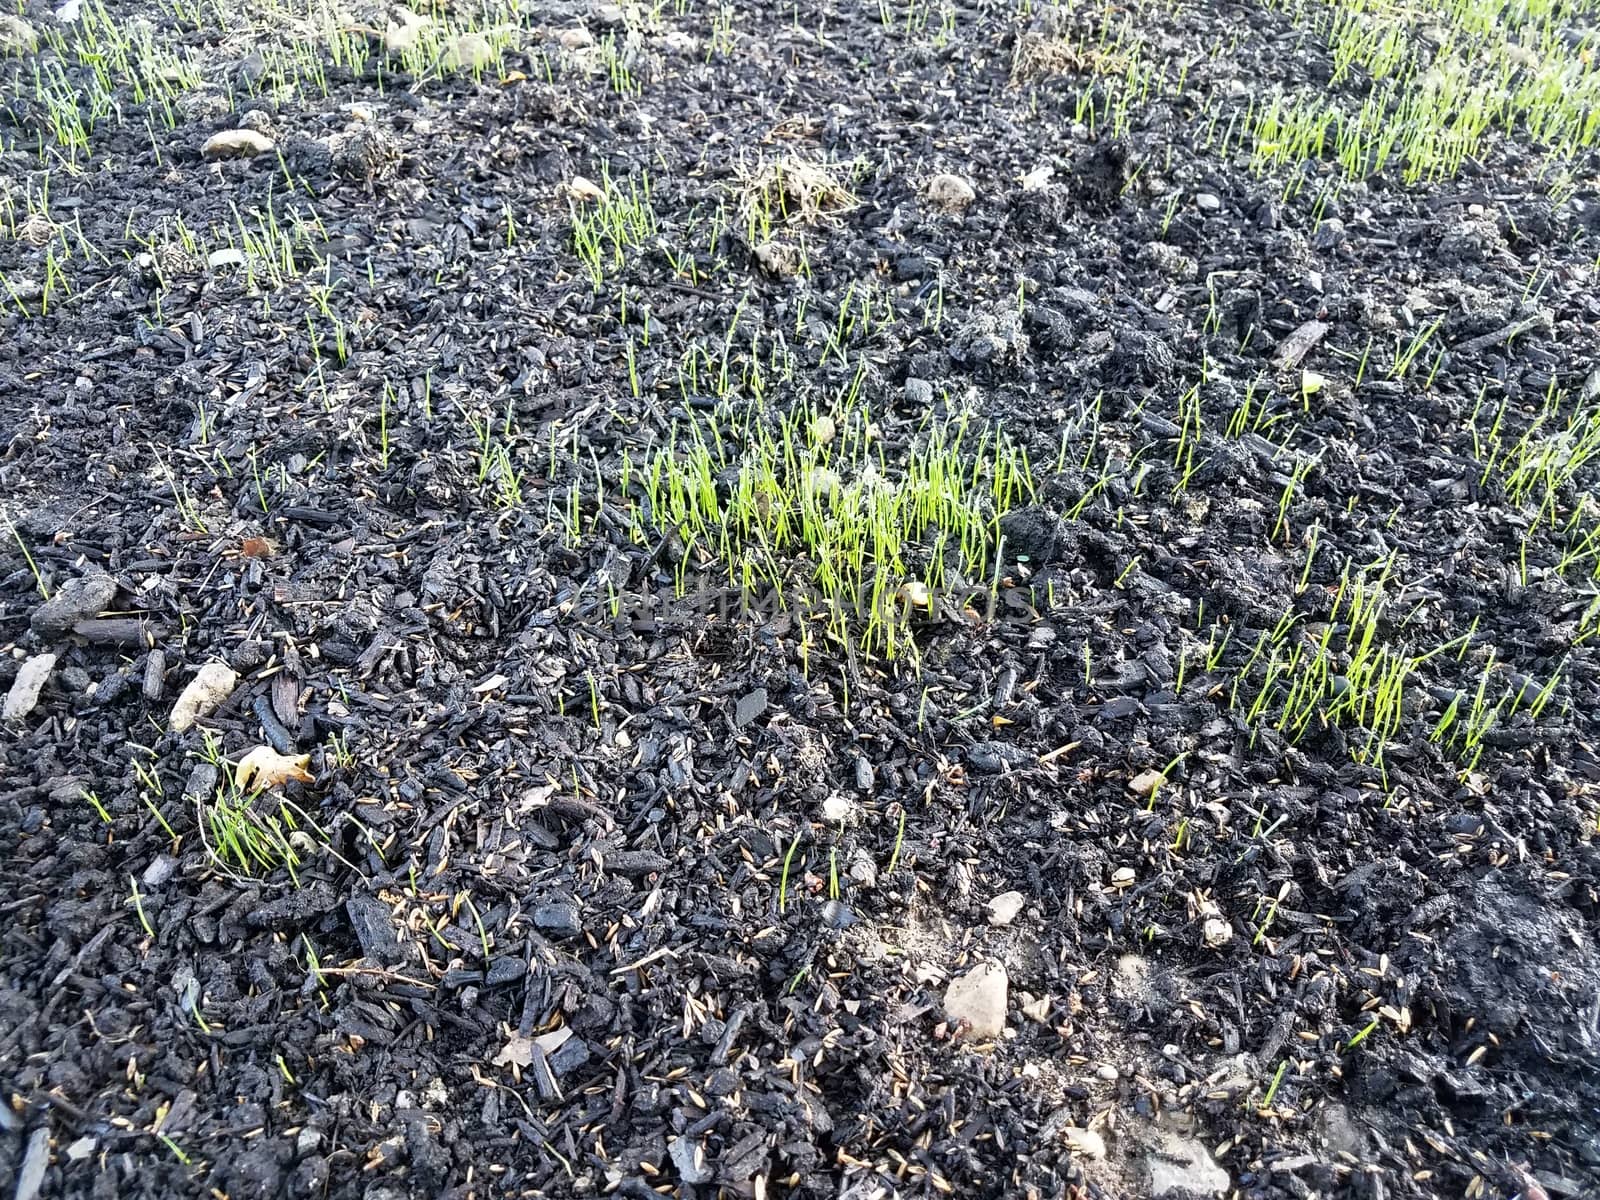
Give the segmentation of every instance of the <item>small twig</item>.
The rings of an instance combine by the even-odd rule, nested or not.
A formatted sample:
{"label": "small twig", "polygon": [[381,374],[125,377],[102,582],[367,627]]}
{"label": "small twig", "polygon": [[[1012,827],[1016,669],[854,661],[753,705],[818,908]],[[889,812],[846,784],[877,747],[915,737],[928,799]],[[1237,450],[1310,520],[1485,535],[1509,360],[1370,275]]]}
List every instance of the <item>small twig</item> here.
{"label": "small twig", "polygon": [[1553,327],[1553,314],[1548,310],[1542,309],[1537,312],[1492,332],[1466,341],[1452,348],[1452,354],[1473,354],[1508,342],[1530,330],[1539,327],[1549,329]]}

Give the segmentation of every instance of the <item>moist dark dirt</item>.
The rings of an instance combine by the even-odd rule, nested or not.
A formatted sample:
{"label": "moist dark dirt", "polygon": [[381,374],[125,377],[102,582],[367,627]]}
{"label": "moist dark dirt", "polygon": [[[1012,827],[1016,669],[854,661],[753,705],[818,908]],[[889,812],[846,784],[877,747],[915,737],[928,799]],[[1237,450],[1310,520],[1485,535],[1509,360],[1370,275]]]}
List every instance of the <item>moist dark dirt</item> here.
{"label": "moist dark dirt", "polygon": [[[1381,177],[1323,196],[1327,163],[1299,191],[1204,142],[1206,103],[1234,113],[1254,86],[1327,78],[1325,52],[1276,12],[1226,4],[1143,14],[1152,43],[1200,47],[1185,96],[1151,100],[1115,138],[1079,123],[1080,97],[1108,85],[1080,68],[1014,82],[1012,50],[1036,19],[992,6],[957,7],[948,41],[855,6],[749,4],[660,15],[631,32],[610,9],[530,3],[517,41],[480,81],[329,73],[330,95],[226,102],[149,134],[136,106],[49,184],[48,215],[100,247],[46,313],[35,298],[0,315],[0,581],[0,691],[38,654],[57,655],[38,702],[6,727],[0,801],[0,1173],[48,1196],[915,1196],[1579,1197],[1600,1195],[1600,1019],[1595,650],[1581,635],[1592,587],[1483,459],[1472,421],[1520,436],[1554,395],[1593,400],[1595,195],[1551,201],[1534,152],[1502,143],[1456,178],[1414,189]],[[1038,492],[1005,518],[997,579],[914,620],[918,658],[884,662],[800,632],[792,612],[670,604],[685,547],[633,536],[618,478],[700,413],[820,406],[857,387],[892,459],[935,418],[966,414],[1028,449]],[[1324,624],[1344,578],[1392,562],[1382,637],[1436,653],[1407,680],[1404,718],[1375,761],[1362,727],[1320,721],[1297,738],[1251,711],[1248,654],[1291,611]],[[313,779],[286,792],[327,836],[307,839],[296,875],[221,870],[199,824],[220,768],[260,743],[309,757]],[[784,154],[843,164],[858,205],[781,234],[806,252],[800,277],[763,270],[731,203],[743,169]],[[591,282],[573,248],[573,183],[648,175],[661,235]],[[253,210],[299,226],[295,278],[271,285],[182,244],[174,229],[224,229]],[[683,379],[693,344],[792,352],[797,369],[765,391]],[[944,1010],[946,982],[985,961],[1003,964],[1011,991],[1002,1035],[975,1039]],[[1492,695],[1552,686],[1547,703],[1502,712],[1473,762],[1435,728],[1488,670]],[[27,184],[41,172],[26,58],[0,62],[5,174]],[[213,659],[238,681],[198,729],[170,731],[176,696]],[[252,108],[284,155],[204,162],[200,145]],[[584,68],[572,30],[629,41],[635,92]],[[0,236],[0,267],[13,282],[46,278],[42,248]],[[226,77],[250,46],[198,29],[181,34]],[[941,212],[923,190],[940,171],[972,182],[970,207]],[[1558,492],[1563,511],[1593,520],[1593,478],[1581,472]],[[514,498],[484,454],[487,427],[519,470]],[[1199,450],[1183,457],[1185,393],[1201,385]],[[830,349],[830,336],[866,294],[881,314]],[[1268,421],[1224,432],[1241,405],[1265,405]],[[1413,371],[1389,365],[1438,320]],[[991,899],[1021,893],[1016,917],[992,924]]]}

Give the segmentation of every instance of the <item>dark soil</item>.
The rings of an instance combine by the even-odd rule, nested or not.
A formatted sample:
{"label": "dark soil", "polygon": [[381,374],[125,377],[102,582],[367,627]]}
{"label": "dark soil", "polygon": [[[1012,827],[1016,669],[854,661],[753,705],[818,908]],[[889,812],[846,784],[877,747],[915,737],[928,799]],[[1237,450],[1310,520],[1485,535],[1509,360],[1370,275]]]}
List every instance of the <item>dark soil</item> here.
{"label": "dark soil", "polygon": [[[1600,1196],[1600,886],[1597,650],[1581,627],[1594,585],[1474,443],[1502,407],[1507,445],[1560,393],[1563,418],[1594,400],[1596,195],[1550,200],[1538,153],[1504,141],[1453,179],[1413,188],[1381,176],[1330,192],[1331,165],[1260,177],[1205,138],[1210,104],[1228,120],[1263,83],[1326,78],[1326,49],[1280,13],[1243,5],[1148,7],[1148,42],[1195,61],[1183,97],[1153,95],[1116,138],[1076,123],[1081,95],[1109,85],[1080,68],[1014,84],[1015,41],[1045,19],[996,5],[956,6],[948,41],[863,5],[753,4],[642,17],[530,0],[514,41],[482,80],[375,74],[384,14],[355,14],[375,57],[295,99],[220,94],[151,134],[137,99],[96,127],[89,155],[41,162],[31,56],[0,59],[0,176],[37,191],[49,165],[48,217],[92,242],[45,313],[35,291],[0,315],[0,562],[0,694],[35,655],[57,655],[39,702],[0,733],[0,1172],[25,1196],[786,1196],[1216,1196],[1326,1198]],[[1002,429],[1031,456],[1038,496],[1006,517],[996,603],[952,601],[913,621],[920,659],[886,662],[803,632],[791,611],[671,602],[687,548],[660,531],[635,541],[619,474],[719,403],[748,416],[826,405],[857,383],[891,457],[913,445],[931,412]],[[1319,635],[1346,571],[1391,562],[1382,638],[1425,652],[1379,761],[1359,726],[1318,720],[1298,739],[1251,711],[1249,652],[1292,609]],[[198,820],[229,761],[262,744],[309,757],[313,780],[285,792],[327,835],[302,837],[296,872],[224,870]],[[850,164],[856,203],[783,235],[808,253],[809,277],[772,275],[728,206],[742,169],[783,154]],[[594,287],[573,249],[571,179],[637,181],[647,172],[660,232]],[[293,279],[254,281],[173,233],[230,228],[253,209],[300,228]],[[978,1039],[944,1010],[947,981],[992,960],[1010,977],[1003,1035]],[[1489,669],[1489,699],[1556,680],[1545,705],[1506,705],[1475,761],[1435,727]],[[120,2],[195,53],[218,81],[249,69],[250,40]],[[239,676],[221,707],[184,733],[168,726],[176,696],[213,659]],[[204,162],[200,145],[253,108],[284,154]],[[573,28],[625,48],[636,90],[584,69]],[[0,229],[0,270],[15,284],[47,278],[47,249]],[[1592,527],[1596,473],[1583,466],[1557,490],[1561,516]],[[679,366],[695,343],[735,363],[727,394]],[[952,214],[922,195],[939,171],[969,179],[977,200]],[[753,389],[749,345],[792,352],[793,376]],[[841,310],[869,295],[879,315],[830,350]],[[1204,433],[1185,460],[1183,396],[1199,383]],[[1246,402],[1278,418],[1238,437],[1224,427]],[[1409,374],[1389,365],[1435,319],[1442,322]],[[992,925],[989,900],[1016,891],[1019,915]],[[484,465],[485,427],[507,456]]]}

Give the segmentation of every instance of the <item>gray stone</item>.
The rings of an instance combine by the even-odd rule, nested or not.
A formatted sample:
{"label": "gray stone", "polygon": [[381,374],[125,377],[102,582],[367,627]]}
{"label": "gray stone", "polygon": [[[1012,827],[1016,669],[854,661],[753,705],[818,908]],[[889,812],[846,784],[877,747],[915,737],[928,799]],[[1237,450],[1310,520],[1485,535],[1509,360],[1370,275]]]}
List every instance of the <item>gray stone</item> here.
{"label": "gray stone", "polygon": [[858,755],[855,761],[855,780],[857,789],[865,792],[872,791],[875,781],[875,770],[871,762],[864,756]]}
{"label": "gray stone", "polygon": [[968,1039],[987,1040],[999,1037],[1004,1029],[1007,1009],[1008,977],[1005,968],[997,963],[983,963],[950,982],[943,1001],[946,1015],[957,1027],[957,1036]]}
{"label": "gray stone", "polygon": [[142,881],[145,887],[153,890],[159,888],[167,882],[175,872],[178,864],[176,859],[166,854],[158,854],[143,872]]}
{"label": "gray stone", "polygon": [[1145,1170],[1148,1177],[1149,1195],[1155,1198],[1172,1195],[1187,1196],[1220,1196],[1226,1193],[1231,1185],[1230,1174],[1215,1162],[1207,1148],[1194,1139],[1183,1137],[1169,1131],[1164,1133],[1145,1161]]}
{"label": "gray stone", "polygon": [[1095,1130],[1069,1126],[1062,1130],[1063,1137],[1070,1151],[1080,1156],[1093,1159],[1105,1159],[1107,1149],[1103,1137]]}
{"label": "gray stone", "polygon": [[232,693],[238,682],[238,675],[231,667],[219,661],[212,661],[204,664],[177,698],[169,718],[169,725],[173,732],[182,733],[193,727],[198,720],[213,713]]}
{"label": "gray stone", "polygon": [[7,721],[18,721],[29,715],[38,704],[42,691],[57,661],[56,654],[42,654],[30,657],[21,666],[4,701],[3,718]]}
{"label": "gray stone", "polygon": [[1165,776],[1160,770],[1148,769],[1141,772],[1130,780],[1127,785],[1129,791],[1140,797],[1149,797],[1165,780]]}
{"label": "gray stone", "polygon": [[1011,769],[1019,769],[1032,765],[1035,757],[1024,748],[1002,742],[977,742],[967,750],[968,763],[977,771],[987,774],[999,774]]}
{"label": "gray stone", "polygon": [[840,901],[830,899],[823,904],[821,911],[822,920],[827,927],[836,930],[842,930],[848,928],[856,923],[857,918],[849,906]]}
{"label": "gray stone", "polygon": [[928,406],[934,401],[934,388],[930,382],[915,378],[908,378],[904,385],[904,393],[908,402],[917,406]]}
{"label": "gray stone", "polygon": [[668,1150],[679,1179],[683,1184],[698,1185],[709,1183],[715,1176],[715,1172],[709,1165],[698,1141],[686,1136],[679,1136],[669,1142]]}
{"label": "gray stone", "polygon": [[738,700],[735,707],[734,723],[736,728],[742,728],[749,725],[766,711],[768,704],[768,693],[764,687],[758,687]]}
{"label": "gray stone", "polygon": [[548,1053],[548,1063],[553,1073],[559,1077],[565,1076],[583,1065],[590,1059],[591,1053],[587,1043],[581,1038],[573,1036],[563,1040],[560,1045]]}
{"label": "gray stone", "polygon": [[488,39],[479,33],[467,32],[458,35],[447,44],[440,63],[445,69],[453,71],[482,71],[498,61],[499,54]]}
{"label": "gray stone", "polygon": [[69,580],[61,585],[54,594],[30,615],[30,625],[34,631],[46,636],[56,636],[67,633],[78,622],[95,616],[111,606],[117,591],[117,583],[113,577],[104,573],[94,573]]}
{"label": "gray stone", "polygon": [[1205,213],[1215,213],[1220,211],[1222,207],[1222,200],[1214,194],[1207,192],[1196,193],[1195,202],[1198,209]]}
{"label": "gray stone", "polygon": [[380,964],[394,964],[404,961],[406,954],[397,939],[392,921],[392,914],[388,906],[374,896],[358,893],[347,900],[345,907],[347,916],[364,955],[373,962]]}
{"label": "gray stone", "polygon": [[990,900],[987,906],[990,925],[998,927],[1007,926],[1016,918],[1024,906],[1025,898],[1020,891],[1007,891],[997,895]]}
{"label": "gray stone", "polygon": [[16,1200],[35,1200],[40,1195],[47,1168],[50,1162],[49,1135],[50,1131],[48,1125],[42,1125],[30,1135],[17,1177],[14,1195]]}

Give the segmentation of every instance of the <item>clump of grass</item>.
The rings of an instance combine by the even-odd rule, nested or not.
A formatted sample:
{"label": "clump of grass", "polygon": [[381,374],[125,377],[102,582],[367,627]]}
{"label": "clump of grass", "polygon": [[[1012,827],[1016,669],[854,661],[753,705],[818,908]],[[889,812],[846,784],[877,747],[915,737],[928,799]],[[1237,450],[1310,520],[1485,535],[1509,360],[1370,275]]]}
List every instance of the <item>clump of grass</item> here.
{"label": "clump of grass", "polygon": [[1503,722],[1525,711],[1529,720],[1538,720],[1550,703],[1565,671],[1565,664],[1557,668],[1544,684],[1497,669],[1496,653],[1491,647],[1476,686],[1471,692],[1457,692],[1432,731],[1430,740],[1450,747],[1461,761],[1463,778],[1477,768],[1484,751],[1488,734]]}
{"label": "clump of grass", "polygon": [[1013,47],[1010,82],[1016,86],[1064,75],[1115,76],[1125,74],[1131,60],[1121,52],[1122,36],[1112,39],[1104,35],[1098,44],[1090,45],[1085,38],[1077,41],[1038,30],[1030,30],[1018,36]]}
{"label": "clump of grass", "polygon": [[603,283],[607,272],[623,269],[631,255],[650,243],[656,236],[658,224],[653,207],[648,173],[642,173],[638,179],[619,184],[605,171],[599,185],[588,185],[582,193],[575,191],[570,203],[574,248],[586,272],[597,291]]}
{"label": "clump of grass", "polygon": [[1355,4],[1333,0],[1321,16],[1313,9],[1313,20],[1327,39],[1334,87],[1315,93],[1280,94],[1261,104],[1252,101],[1244,123],[1257,169],[1321,158],[1335,158],[1347,178],[1363,178],[1396,165],[1409,185],[1454,176],[1492,134],[1515,135],[1568,159],[1594,144],[1600,132],[1594,113],[1600,87],[1592,34],[1570,37],[1582,16],[1578,6],[1559,2],[1529,5],[1510,0],[1448,0],[1423,7]]}
{"label": "clump of grass", "polygon": [[805,654],[814,624],[838,641],[890,659],[911,648],[904,629],[910,607],[926,605],[933,592],[990,583],[1001,554],[1000,518],[1034,491],[1026,454],[997,431],[976,429],[970,419],[928,420],[910,449],[892,460],[879,443],[866,406],[845,404],[836,416],[799,405],[774,425],[719,414],[683,423],[637,474],[628,472],[621,491],[635,509],[636,535],[646,541],[645,526],[682,541],[676,581],[681,593],[694,566],[717,574],[746,596],[764,593],[797,617]]}
{"label": "clump of grass", "polygon": [[1497,478],[1511,504],[1534,512],[1522,534],[1519,556],[1520,583],[1527,585],[1529,545],[1542,528],[1566,536],[1567,544],[1554,569],[1560,577],[1578,563],[1589,564],[1592,578],[1600,578],[1600,529],[1591,522],[1592,507],[1585,484],[1593,482],[1592,466],[1600,456],[1600,396],[1572,402],[1551,383],[1540,409],[1515,438],[1507,425],[1517,417],[1503,400],[1486,430],[1481,428],[1483,404],[1481,396],[1469,422],[1475,457],[1483,464],[1479,486]]}
{"label": "clump of grass", "polygon": [[859,202],[850,185],[850,166],[791,155],[760,159],[752,166],[741,166],[736,176],[736,209],[751,245],[769,241],[774,228],[797,225],[813,225],[825,219],[856,208]]}
{"label": "clump of grass", "polygon": [[1353,572],[1347,567],[1320,633],[1308,636],[1302,626],[1302,615],[1288,610],[1271,631],[1263,631],[1247,661],[1236,674],[1233,693],[1236,703],[1241,686],[1255,693],[1245,712],[1253,730],[1265,723],[1294,743],[1323,726],[1353,725],[1368,731],[1367,744],[1355,752],[1359,761],[1381,762],[1385,742],[1398,730],[1403,710],[1403,685],[1418,661],[1412,654],[1393,648],[1379,636],[1387,605],[1386,590],[1394,563],[1392,555],[1382,563]]}

